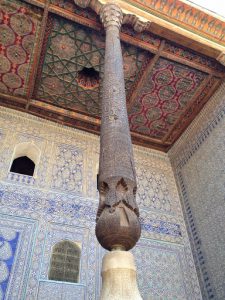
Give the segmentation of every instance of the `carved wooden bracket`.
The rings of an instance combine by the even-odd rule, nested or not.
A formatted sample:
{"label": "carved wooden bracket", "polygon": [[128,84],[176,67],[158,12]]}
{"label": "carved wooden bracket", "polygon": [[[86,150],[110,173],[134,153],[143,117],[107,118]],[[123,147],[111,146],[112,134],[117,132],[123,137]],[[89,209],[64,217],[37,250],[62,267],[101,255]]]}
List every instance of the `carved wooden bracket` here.
{"label": "carved wooden bracket", "polygon": [[132,26],[136,32],[141,32],[145,30],[149,30],[150,28],[151,22],[144,22],[141,20],[136,16],[132,14],[124,14],[123,19],[123,24],[128,24]]}

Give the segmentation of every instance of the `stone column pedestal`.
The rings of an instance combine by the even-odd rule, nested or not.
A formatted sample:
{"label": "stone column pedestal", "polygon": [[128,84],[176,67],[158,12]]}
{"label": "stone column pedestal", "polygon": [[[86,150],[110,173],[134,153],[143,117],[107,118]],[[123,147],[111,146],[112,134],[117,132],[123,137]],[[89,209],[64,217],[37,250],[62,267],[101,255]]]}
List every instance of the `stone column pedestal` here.
{"label": "stone column pedestal", "polygon": [[100,300],[142,300],[138,289],[136,277],[136,268],[133,255],[130,252],[118,250],[114,250],[104,256],[102,266],[102,273],[101,271],[102,279],[102,288],[100,298]]}

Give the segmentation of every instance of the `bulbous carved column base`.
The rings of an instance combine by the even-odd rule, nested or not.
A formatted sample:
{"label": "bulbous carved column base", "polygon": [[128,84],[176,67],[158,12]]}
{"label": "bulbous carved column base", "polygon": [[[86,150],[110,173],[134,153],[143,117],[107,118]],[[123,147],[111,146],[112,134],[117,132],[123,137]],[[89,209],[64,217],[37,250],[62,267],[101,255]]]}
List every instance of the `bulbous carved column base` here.
{"label": "bulbous carved column base", "polygon": [[139,292],[137,284],[136,275],[136,269],[133,256],[130,252],[117,250],[106,254],[103,259],[102,268],[102,288],[100,298],[100,300],[140,300],[142,299]]}
{"label": "bulbous carved column base", "polygon": [[125,250],[129,250],[134,247],[136,243],[140,237],[141,231],[140,223],[138,218],[134,211],[129,208],[121,201],[119,204],[111,208],[106,206],[102,212],[97,222],[96,227],[96,235],[99,242],[104,248],[111,251],[113,249],[120,248]]}

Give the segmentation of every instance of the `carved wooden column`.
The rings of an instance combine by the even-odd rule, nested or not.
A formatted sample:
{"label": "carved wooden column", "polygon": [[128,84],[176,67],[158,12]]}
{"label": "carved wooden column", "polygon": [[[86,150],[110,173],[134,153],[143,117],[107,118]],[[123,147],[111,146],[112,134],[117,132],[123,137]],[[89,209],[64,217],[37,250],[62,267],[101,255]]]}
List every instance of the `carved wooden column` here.
{"label": "carved wooden column", "polygon": [[131,139],[127,113],[122,54],[119,33],[123,17],[122,10],[115,4],[109,3],[101,7],[100,16],[106,32],[105,56],[104,75],[101,105],[102,109],[100,151],[99,182],[100,201],[97,216],[96,235],[100,244],[106,249],[111,250],[115,249],[128,250],[134,247],[140,236],[141,231],[138,216],[138,209],[135,198],[136,196],[136,179]]}
{"label": "carved wooden column", "polygon": [[104,256],[102,266],[102,287],[100,300],[140,300],[141,297],[138,290],[136,278],[136,269],[133,256],[128,250],[134,247],[140,236],[141,231],[138,216],[138,209],[135,198],[136,194],[136,179],[131,139],[127,113],[122,54],[120,42],[119,31],[122,23],[123,15],[118,5],[109,3],[101,7],[100,16],[106,32],[104,75],[101,104],[102,110],[100,146],[99,187],[100,197],[99,206],[97,214],[96,235],[99,242],[104,248],[111,251]]}

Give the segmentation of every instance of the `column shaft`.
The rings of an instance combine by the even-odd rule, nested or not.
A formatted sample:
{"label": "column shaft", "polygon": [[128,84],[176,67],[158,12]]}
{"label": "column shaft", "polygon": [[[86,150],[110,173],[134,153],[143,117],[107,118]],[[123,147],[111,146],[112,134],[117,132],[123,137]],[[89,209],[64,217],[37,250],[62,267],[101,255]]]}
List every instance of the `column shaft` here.
{"label": "column shaft", "polygon": [[135,198],[136,194],[136,180],[131,139],[127,113],[122,54],[119,33],[123,16],[119,7],[114,4],[107,4],[103,6],[100,16],[106,31],[105,60],[103,86],[101,103],[102,111],[101,126],[100,149],[99,178],[100,201],[97,216],[96,235],[101,245],[108,250],[118,247],[128,250],[134,246],[140,236],[140,226],[138,218],[138,209]]}

